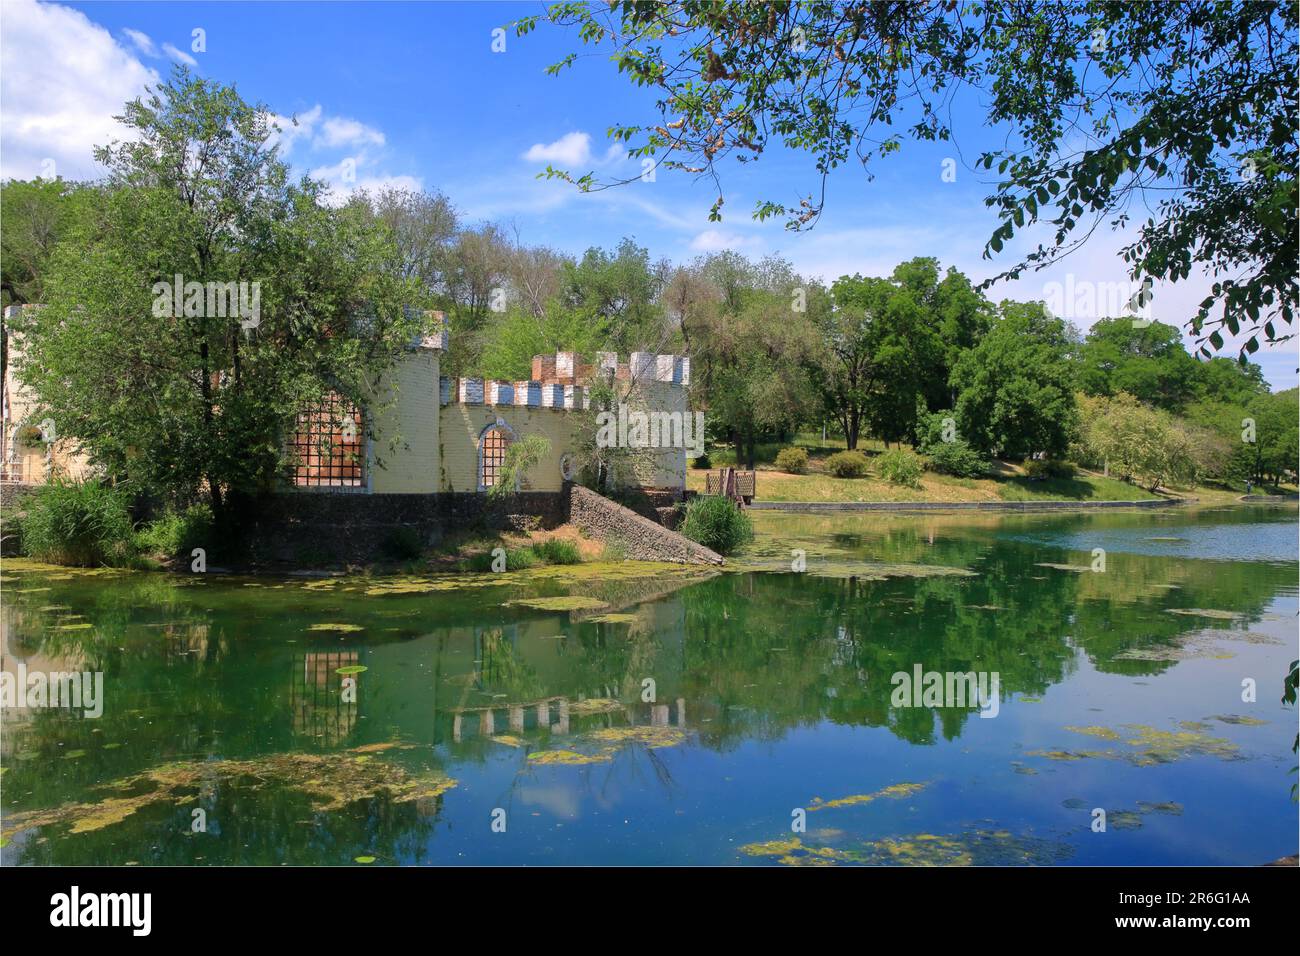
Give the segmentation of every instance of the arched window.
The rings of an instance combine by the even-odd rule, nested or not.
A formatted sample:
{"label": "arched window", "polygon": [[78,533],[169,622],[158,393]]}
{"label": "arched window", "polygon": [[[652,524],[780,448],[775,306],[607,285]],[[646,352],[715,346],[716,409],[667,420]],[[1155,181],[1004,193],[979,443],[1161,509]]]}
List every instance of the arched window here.
{"label": "arched window", "polygon": [[496,485],[501,478],[507,449],[514,439],[514,434],[504,422],[499,420],[495,424],[488,426],[480,435],[479,448],[478,486],[481,492]]}

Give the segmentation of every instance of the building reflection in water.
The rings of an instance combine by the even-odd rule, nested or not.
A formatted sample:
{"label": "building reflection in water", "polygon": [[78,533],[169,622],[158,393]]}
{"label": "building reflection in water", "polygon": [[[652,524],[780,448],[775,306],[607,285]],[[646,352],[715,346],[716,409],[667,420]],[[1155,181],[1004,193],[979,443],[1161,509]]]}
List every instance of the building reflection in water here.
{"label": "building reflection in water", "polygon": [[360,690],[359,681],[351,700],[345,700],[343,676],[337,673],[338,668],[359,665],[360,653],[358,649],[308,652],[295,655],[290,694],[293,719],[293,732],[295,736],[308,737],[321,746],[336,746],[345,742],[357,726]]}
{"label": "building reflection in water", "polygon": [[[519,703],[496,704],[474,707],[452,708],[452,740],[461,743],[474,736],[489,738],[507,730],[512,734],[542,731],[559,736],[571,734],[570,714],[573,707],[583,711],[585,702],[590,699],[606,700],[602,697],[572,699],[564,696],[551,696],[542,699]],[[626,718],[627,726],[675,727],[686,730],[686,704],[684,698],[679,698],[672,704],[619,704],[607,710],[595,712],[605,714],[620,713]]]}

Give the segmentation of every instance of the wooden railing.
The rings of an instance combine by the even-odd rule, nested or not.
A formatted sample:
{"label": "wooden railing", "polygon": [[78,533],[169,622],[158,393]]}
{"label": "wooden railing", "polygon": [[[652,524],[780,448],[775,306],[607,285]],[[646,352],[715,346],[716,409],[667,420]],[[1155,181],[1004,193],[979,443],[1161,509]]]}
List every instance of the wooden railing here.
{"label": "wooden railing", "polygon": [[745,504],[751,503],[756,494],[756,471],[740,471],[730,468],[705,473],[705,493],[712,495],[724,495]]}

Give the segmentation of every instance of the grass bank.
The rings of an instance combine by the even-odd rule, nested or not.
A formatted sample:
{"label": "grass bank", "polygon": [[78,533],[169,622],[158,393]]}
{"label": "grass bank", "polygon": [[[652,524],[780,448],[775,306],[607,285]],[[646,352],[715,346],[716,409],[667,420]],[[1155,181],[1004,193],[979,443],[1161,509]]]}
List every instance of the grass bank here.
{"label": "grass bank", "polygon": [[[997,462],[985,478],[961,478],[925,471],[918,489],[891,483],[881,478],[875,464],[884,447],[878,442],[864,442],[859,447],[871,464],[871,472],[862,478],[836,478],[824,472],[822,464],[827,456],[845,448],[843,443],[802,435],[791,443],[809,451],[808,473],[796,475],[779,470],[772,462],[781,445],[762,445],[757,450],[756,500],[776,502],[925,502],[942,503],[1068,501],[1143,501],[1175,497],[1194,497],[1206,505],[1236,502],[1246,489],[1221,485],[1181,489],[1157,495],[1132,483],[1081,470],[1072,478],[1030,479],[1018,463]],[[710,450],[713,467],[735,463],[735,456],[727,449]],[[690,469],[687,475],[687,487],[698,492],[704,489],[705,471]],[[1294,494],[1295,487],[1255,489],[1257,493]]]}

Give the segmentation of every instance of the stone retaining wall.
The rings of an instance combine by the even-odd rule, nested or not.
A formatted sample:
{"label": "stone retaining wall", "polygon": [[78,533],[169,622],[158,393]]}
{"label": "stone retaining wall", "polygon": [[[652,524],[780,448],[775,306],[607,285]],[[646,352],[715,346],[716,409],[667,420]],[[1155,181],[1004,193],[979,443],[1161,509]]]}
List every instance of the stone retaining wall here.
{"label": "stone retaining wall", "polygon": [[33,493],[41,485],[18,482],[6,481],[0,483],[0,510],[5,511],[18,508],[24,498]]}
{"label": "stone retaining wall", "polygon": [[721,555],[585,487],[571,484],[568,489],[568,507],[569,521],[590,535],[601,540],[621,542],[627,550],[627,557],[637,560],[719,565],[724,562]]}
{"label": "stone retaining wall", "polygon": [[271,561],[295,563],[364,563],[382,558],[396,536],[411,528],[424,546],[437,544],[448,532],[481,526],[493,530],[527,530],[555,528],[567,521],[567,500],[564,492],[522,492],[499,501],[474,493],[408,494],[339,494],[300,492],[275,495],[263,503],[251,531],[255,550]]}
{"label": "stone retaining wall", "polygon": [[6,481],[0,483],[0,556],[11,557],[21,555],[21,539],[17,524],[12,520],[14,515],[22,511],[23,500],[35,491],[41,485]]}

